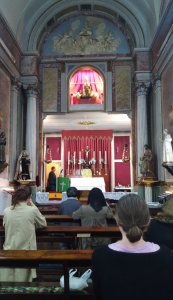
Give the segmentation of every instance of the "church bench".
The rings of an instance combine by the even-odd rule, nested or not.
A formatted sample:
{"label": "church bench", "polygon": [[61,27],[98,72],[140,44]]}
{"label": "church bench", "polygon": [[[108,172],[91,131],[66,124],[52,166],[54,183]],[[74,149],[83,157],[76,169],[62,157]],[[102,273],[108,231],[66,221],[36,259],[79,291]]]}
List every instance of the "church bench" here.
{"label": "church bench", "polygon": [[[91,285],[86,289],[89,294],[85,294],[81,292],[69,292],[69,269],[74,268],[91,268],[91,264],[92,250],[61,250],[57,251],[53,250],[9,250],[7,251],[0,251],[0,267],[21,268],[34,268],[38,269],[40,264],[55,264],[59,263],[62,264],[63,273],[65,277],[65,285],[64,292],[60,294],[54,293],[33,293],[27,294],[19,293],[15,293],[18,300],[23,299],[23,295],[26,300],[29,299],[35,300],[41,299],[43,300],[49,298],[49,300],[54,299],[68,299],[72,300],[93,299]],[[30,283],[17,283],[19,282],[11,283],[0,282],[0,288],[4,286],[12,287],[13,286],[33,287],[37,286],[48,287],[58,287],[59,283],[54,282],[50,283],[46,282]],[[9,299],[14,293],[8,293],[0,294],[1,299]]]}
{"label": "church bench", "polygon": [[[107,237],[112,238],[115,240],[121,238],[121,234],[118,228],[118,227],[95,227],[73,226],[48,226],[45,228],[37,229],[36,232],[36,236],[37,242],[42,243],[53,243],[68,242],[72,243],[74,249],[75,247],[75,241],[77,237],[102,237],[106,238]],[[1,248],[1,250],[3,245],[5,237],[5,228],[1,226],[0,229]]]}

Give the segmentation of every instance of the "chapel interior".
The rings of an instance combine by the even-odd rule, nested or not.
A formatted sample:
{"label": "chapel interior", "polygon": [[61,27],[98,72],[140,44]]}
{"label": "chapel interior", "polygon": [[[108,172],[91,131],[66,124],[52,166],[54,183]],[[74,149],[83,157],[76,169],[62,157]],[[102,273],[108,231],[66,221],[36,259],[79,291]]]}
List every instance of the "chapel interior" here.
{"label": "chapel interior", "polygon": [[[20,162],[24,149],[29,160],[30,180],[31,186],[36,187],[35,193],[48,191],[48,176],[52,166],[56,166],[56,177],[82,177],[82,173],[88,164],[93,177],[107,178],[106,191],[111,192],[119,190],[136,192],[148,202],[158,201],[158,196],[166,191],[172,192],[173,178],[168,169],[171,165],[164,167],[163,152],[164,128],[173,138],[173,110],[172,106],[173,82],[173,0],[121,0],[93,1],[41,0],[36,1],[20,0],[0,0],[0,165],[0,191],[15,189],[26,177],[20,175]],[[151,163],[148,167],[141,163],[146,144],[148,146]],[[85,150],[89,147],[89,153]]]}

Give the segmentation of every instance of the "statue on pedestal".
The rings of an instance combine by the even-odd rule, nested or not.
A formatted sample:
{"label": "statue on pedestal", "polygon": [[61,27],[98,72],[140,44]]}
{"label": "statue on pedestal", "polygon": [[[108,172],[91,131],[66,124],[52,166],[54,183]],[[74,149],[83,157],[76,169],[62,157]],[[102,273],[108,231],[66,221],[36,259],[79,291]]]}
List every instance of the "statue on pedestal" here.
{"label": "statue on pedestal", "polygon": [[172,146],[171,141],[172,143],[172,138],[170,134],[168,134],[168,130],[166,129],[164,129],[163,134],[164,134],[163,147],[163,162],[173,162],[173,155]]}
{"label": "statue on pedestal", "polygon": [[14,180],[29,180],[31,179],[30,172],[30,162],[31,164],[30,158],[27,151],[25,150],[23,150],[19,156],[17,163],[17,164]]}
{"label": "statue on pedestal", "polygon": [[145,150],[142,157],[140,157],[140,161],[141,161],[139,165],[140,167],[140,172],[143,176],[148,177],[155,177],[154,172],[153,159],[153,155],[152,150],[150,150],[147,144],[145,145],[144,146]]}
{"label": "statue on pedestal", "polygon": [[4,164],[6,160],[5,155],[5,148],[6,142],[5,133],[3,132],[1,132],[0,137],[0,164]]}

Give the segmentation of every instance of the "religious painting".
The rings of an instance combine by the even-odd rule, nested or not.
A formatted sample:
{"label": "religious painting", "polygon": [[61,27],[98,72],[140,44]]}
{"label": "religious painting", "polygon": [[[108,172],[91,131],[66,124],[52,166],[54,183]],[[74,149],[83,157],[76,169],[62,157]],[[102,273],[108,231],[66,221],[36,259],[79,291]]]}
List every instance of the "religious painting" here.
{"label": "religious painting", "polygon": [[81,17],[72,18],[59,26],[51,33],[46,42],[43,52],[43,56],[68,55],[93,55],[102,54],[107,55],[111,53],[124,53],[122,54],[130,53],[130,49],[127,41],[122,32],[112,23],[107,20],[98,17],[88,16],[79,16]]}
{"label": "religious painting", "polygon": [[0,129],[2,129],[3,116],[1,110],[0,111]]}
{"label": "religious painting", "polygon": [[173,107],[171,106],[169,110],[169,114],[170,126],[172,126],[173,124]]}
{"label": "religious painting", "polygon": [[96,110],[104,110],[104,83],[103,76],[95,69],[87,68],[86,66],[86,68],[78,70],[74,73],[72,75],[69,80],[69,111]]}
{"label": "religious painting", "polygon": [[57,74],[57,69],[55,68],[45,68],[43,72],[43,112],[57,112],[57,97],[58,93],[57,90],[58,86],[57,81],[58,83]]}
{"label": "religious painting", "polygon": [[116,81],[116,110],[119,111],[123,111],[130,110],[131,108],[131,84],[130,67],[128,66],[118,66],[115,68],[115,72],[116,76],[115,75]]}

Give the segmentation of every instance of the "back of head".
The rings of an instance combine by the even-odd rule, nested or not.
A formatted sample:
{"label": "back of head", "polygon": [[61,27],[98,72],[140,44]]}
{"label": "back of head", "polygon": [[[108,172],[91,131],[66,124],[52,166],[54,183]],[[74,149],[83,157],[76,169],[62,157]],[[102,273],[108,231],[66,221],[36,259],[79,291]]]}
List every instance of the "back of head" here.
{"label": "back of head", "polygon": [[22,201],[26,201],[31,195],[31,187],[27,185],[23,185],[18,188],[17,189],[15,192],[15,193],[12,198],[13,210],[17,204]]}
{"label": "back of head", "polygon": [[91,204],[89,205],[97,212],[98,212],[103,208],[101,207],[106,206],[106,202],[104,196],[102,192],[99,188],[93,188],[90,192],[88,196],[88,200],[87,204]]}
{"label": "back of head", "polygon": [[143,234],[143,230],[144,230],[146,226],[148,226],[150,219],[150,215],[148,206],[146,202],[141,198],[137,195],[133,194],[130,194],[123,196],[118,202],[116,206],[115,217],[115,218],[117,222],[122,228],[124,232],[125,232],[128,239],[131,243],[134,243],[140,240]]}
{"label": "back of head", "polygon": [[72,197],[76,198],[77,196],[78,190],[74,187],[69,187],[67,190],[67,197]]}
{"label": "back of head", "polygon": [[156,220],[164,223],[168,223],[173,224],[173,196],[169,196],[169,199],[164,203],[162,207],[161,212],[158,213],[155,219]]}

